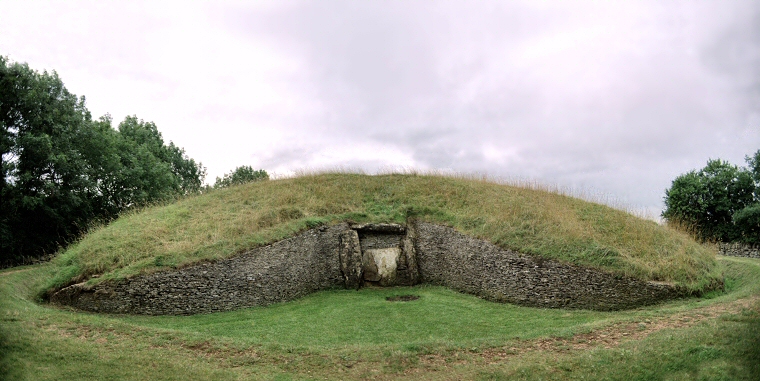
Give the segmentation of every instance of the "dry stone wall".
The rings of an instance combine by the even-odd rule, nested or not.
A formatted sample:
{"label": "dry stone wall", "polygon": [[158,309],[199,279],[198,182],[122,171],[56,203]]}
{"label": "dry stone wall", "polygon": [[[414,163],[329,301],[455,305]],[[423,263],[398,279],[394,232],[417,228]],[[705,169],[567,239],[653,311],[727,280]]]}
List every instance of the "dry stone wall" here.
{"label": "dry stone wall", "polygon": [[718,247],[720,255],[729,256],[743,257],[754,258],[760,258],[760,246],[754,246],[738,243],[719,243]]}
{"label": "dry stone wall", "polygon": [[458,291],[475,295],[489,300],[537,307],[606,310],[617,310],[652,304],[687,295],[686,291],[667,284],[643,281],[633,278],[611,274],[606,272],[521,254],[501,248],[488,242],[464,235],[451,228],[427,223],[417,223],[416,227],[418,239],[416,244],[420,278],[422,282],[448,286]]}
{"label": "dry stone wall", "polygon": [[504,250],[490,243],[464,235],[451,228],[428,223],[411,221],[407,226],[392,224],[339,224],[310,230],[285,240],[216,262],[198,264],[180,269],[155,273],[118,281],[104,282],[90,287],[83,283],[69,286],[51,295],[51,302],[97,312],[160,315],[177,315],[225,311],[292,300],[316,291],[339,287],[357,289],[364,285],[392,286],[428,283],[445,286],[490,300],[538,307],[613,310],[642,306],[687,295],[686,291],[669,285],[644,281]]}
{"label": "dry stone wall", "polygon": [[333,226],[310,230],[291,238],[230,258],[211,263],[203,263],[172,271],[165,271],[114,282],[103,282],[91,288],[81,284],[70,286],[52,295],[51,302],[75,307],[86,311],[154,315],[177,315],[225,311],[254,306],[261,306],[296,299],[319,290],[345,286],[345,281],[341,268],[340,253],[341,234],[350,229],[346,223]]}

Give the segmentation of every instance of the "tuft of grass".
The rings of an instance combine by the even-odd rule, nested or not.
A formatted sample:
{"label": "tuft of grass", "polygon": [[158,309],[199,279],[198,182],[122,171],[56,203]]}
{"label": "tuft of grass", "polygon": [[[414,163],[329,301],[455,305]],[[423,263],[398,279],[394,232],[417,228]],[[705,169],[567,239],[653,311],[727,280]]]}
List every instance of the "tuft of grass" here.
{"label": "tuft of grass", "polygon": [[95,230],[60,254],[53,262],[55,274],[44,287],[51,288],[86,280],[96,282],[223,258],[285,238],[305,229],[346,220],[361,222],[404,222],[410,218],[451,226],[464,233],[484,239],[506,249],[601,269],[646,280],[670,282],[695,290],[700,290],[722,278],[713,250],[694,241],[688,235],[610,207],[578,199],[532,185],[512,185],[491,182],[484,178],[471,178],[440,175],[390,174],[372,176],[352,173],[322,173],[237,186],[183,199],[168,205],[151,207],[119,218],[111,224]]}

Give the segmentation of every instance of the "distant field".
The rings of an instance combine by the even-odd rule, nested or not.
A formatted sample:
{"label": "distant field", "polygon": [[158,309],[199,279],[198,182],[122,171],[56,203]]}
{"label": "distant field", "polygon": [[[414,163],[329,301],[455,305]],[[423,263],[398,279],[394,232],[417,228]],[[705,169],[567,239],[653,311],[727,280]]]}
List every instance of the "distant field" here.
{"label": "distant field", "polygon": [[191,197],[169,205],[150,208],[124,216],[111,224],[96,230],[69,248],[53,261],[54,274],[40,289],[48,289],[75,282],[88,280],[94,282],[187,265],[194,262],[222,258],[287,237],[311,227],[348,220],[359,222],[404,222],[410,217],[454,227],[461,232],[487,240],[506,249],[601,269],[646,280],[664,281],[682,285],[691,290],[700,290],[722,278],[714,258],[715,252],[676,231],[612,208],[544,190],[495,183],[477,179],[407,174],[394,174],[378,176],[327,173],[254,183],[216,191],[201,196]]}
{"label": "distant field", "polygon": [[[325,291],[288,303],[224,313],[179,317],[113,316],[85,313],[33,303],[37,291],[56,269],[49,264],[0,271],[0,380],[239,380],[244,379],[285,380],[342,379],[477,380],[614,379],[621,380],[756,380],[760,378],[760,260],[720,257],[728,291],[631,311],[607,312],[548,310],[493,303],[438,287],[386,288],[366,288],[359,291]],[[421,298],[407,302],[388,302],[386,296],[415,294]]]}

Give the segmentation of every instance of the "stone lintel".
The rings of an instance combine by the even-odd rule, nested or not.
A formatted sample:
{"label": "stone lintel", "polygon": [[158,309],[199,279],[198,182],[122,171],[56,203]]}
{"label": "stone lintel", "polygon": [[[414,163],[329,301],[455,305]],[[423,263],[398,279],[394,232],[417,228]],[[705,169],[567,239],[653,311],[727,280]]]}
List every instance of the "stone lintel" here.
{"label": "stone lintel", "polygon": [[350,228],[357,231],[364,232],[391,233],[401,234],[405,233],[406,229],[405,225],[390,223],[363,223],[361,224],[350,224]]}

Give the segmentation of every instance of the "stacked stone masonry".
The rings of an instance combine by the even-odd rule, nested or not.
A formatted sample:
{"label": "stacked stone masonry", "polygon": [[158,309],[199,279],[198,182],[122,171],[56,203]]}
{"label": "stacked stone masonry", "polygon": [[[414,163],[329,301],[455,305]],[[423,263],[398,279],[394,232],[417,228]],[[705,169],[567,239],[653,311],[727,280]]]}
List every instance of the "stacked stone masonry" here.
{"label": "stacked stone masonry", "polygon": [[358,289],[364,285],[387,286],[408,286],[425,283],[445,286],[489,300],[537,307],[606,310],[617,310],[652,304],[688,295],[687,291],[668,284],[645,281],[505,250],[485,241],[464,235],[451,228],[423,222],[410,221],[406,226],[394,224],[354,224],[342,223],[310,230],[293,237],[222,260],[115,281],[105,281],[92,286],[82,283],[64,288],[50,295],[51,302],[88,311],[112,313],[159,315],[181,315],[224,311],[271,304],[296,299],[316,291],[335,288]]}
{"label": "stacked stone masonry", "polygon": [[752,246],[744,244],[738,243],[719,243],[718,247],[720,255],[729,256],[743,257],[754,258],[760,258],[760,246]]}

